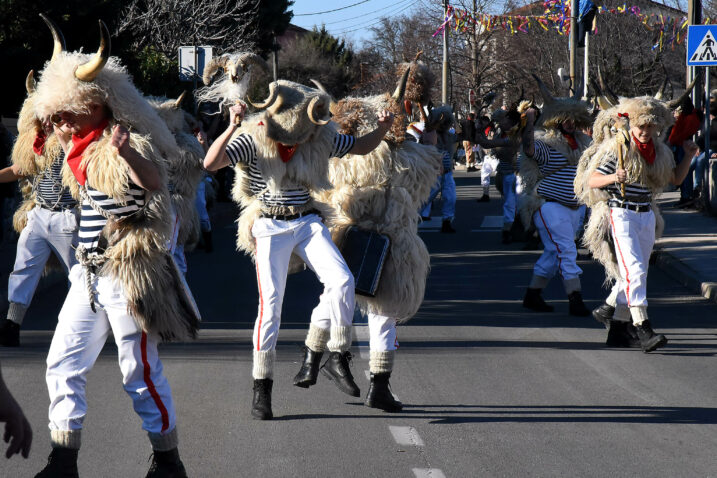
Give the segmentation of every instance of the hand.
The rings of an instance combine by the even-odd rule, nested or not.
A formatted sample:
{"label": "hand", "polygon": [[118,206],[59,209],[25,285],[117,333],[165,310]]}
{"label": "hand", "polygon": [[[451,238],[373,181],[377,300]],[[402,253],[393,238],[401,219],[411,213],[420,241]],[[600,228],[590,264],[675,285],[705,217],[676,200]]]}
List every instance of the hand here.
{"label": "hand", "polygon": [[126,151],[129,145],[130,132],[123,125],[116,124],[112,129],[111,145],[115,147],[121,156]]}
{"label": "hand", "polygon": [[378,115],[378,119],[377,123],[379,127],[386,129],[390,128],[394,120],[394,116],[391,112],[387,110],[382,110]]}
{"label": "hand", "polygon": [[685,140],[682,145],[685,152],[685,157],[690,158],[697,154],[699,148],[696,143],[690,140]]}
{"label": "hand", "polygon": [[717,158],[717,153],[711,153],[711,154],[710,158],[713,159],[713,158]]}
{"label": "hand", "polygon": [[244,118],[245,112],[247,107],[245,103],[241,102],[237,102],[237,103],[229,108],[230,121],[230,125],[236,126],[240,125]]}
{"label": "hand", "polygon": [[9,444],[6,454],[6,458],[10,458],[15,454],[21,453],[24,458],[28,458],[32,441],[32,430],[20,407],[4,384],[0,382],[0,422],[6,422],[5,426],[4,441]]}
{"label": "hand", "polygon": [[627,178],[627,174],[625,169],[622,169],[618,168],[615,174],[616,178],[616,182],[620,183],[624,183],[625,182]]}
{"label": "hand", "polygon": [[197,131],[195,135],[199,143],[203,146],[207,145],[207,137],[206,133],[202,130],[201,129]]}

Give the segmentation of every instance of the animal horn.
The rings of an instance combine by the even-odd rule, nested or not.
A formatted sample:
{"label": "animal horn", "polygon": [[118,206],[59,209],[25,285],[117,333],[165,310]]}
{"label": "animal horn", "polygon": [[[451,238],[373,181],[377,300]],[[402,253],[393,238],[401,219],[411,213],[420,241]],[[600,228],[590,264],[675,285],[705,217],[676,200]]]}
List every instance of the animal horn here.
{"label": "animal horn", "polygon": [[551,103],[554,101],[554,97],[542,80],[536,75],[532,74],[533,78],[535,79],[538,84],[538,86],[545,103]]}
{"label": "animal horn", "polygon": [[39,13],[41,17],[51,31],[53,38],[54,45],[51,60],[52,61],[58,57],[65,48],[65,42],[64,37],[61,31],[53,21],[43,13]]}
{"label": "animal horn", "polygon": [[79,65],[75,71],[75,75],[78,80],[88,82],[93,81],[102,70],[109,58],[111,46],[110,34],[105,24],[100,19],[99,21],[101,39],[99,48],[95,56],[89,61],[81,65]]}
{"label": "animal horn", "polygon": [[400,81],[393,94],[392,93],[392,98],[399,102],[402,100],[405,93],[408,78],[410,71],[410,67],[407,67],[402,75]]}
{"label": "animal horn", "polygon": [[329,93],[326,89],[319,81],[314,79],[310,79],[310,80],[317,88],[319,90],[324,93],[329,94]]}
{"label": "animal horn", "polygon": [[689,96],[693,89],[697,81],[697,77],[690,83],[683,94],[679,97],[668,102],[667,104],[670,109],[674,109],[678,106]]}
{"label": "animal horn", "polygon": [[418,50],[413,61],[416,62],[419,60],[420,56],[424,53],[423,50]]}
{"label": "animal horn", "polygon": [[330,120],[330,116],[328,111],[320,118],[316,117],[317,110],[320,108],[325,108],[325,99],[319,96],[312,98],[309,104],[307,110],[307,114],[311,122],[317,125],[324,125],[328,124]]}
{"label": "animal horn", "polygon": [[269,72],[269,67],[265,60],[258,55],[254,53],[244,53],[237,58],[237,63],[241,64],[243,69],[247,69],[246,67],[250,65],[257,65],[266,72]]}
{"label": "animal horn", "polygon": [[278,96],[278,90],[276,82],[272,82],[269,86],[269,95],[267,99],[262,103],[254,103],[248,96],[247,99],[252,106],[257,109],[263,109],[269,106],[274,103]]}
{"label": "animal horn", "polygon": [[654,96],[654,98],[658,100],[662,100],[664,96],[666,86],[668,82],[668,78],[666,75],[665,79],[658,90]]}
{"label": "animal horn", "polygon": [[608,87],[602,75],[599,63],[597,69],[599,86],[603,93],[610,102],[615,105],[619,103],[619,99],[615,93]]}
{"label": "animal horn", "polygon": [[179,109],[183,101],[186,96],[187,92],[185,89],[181,94],[176,100],[174,104],[174,107],[175,109]]}
{"label": "animal horn", "polygon": [[30,70],[26,78],[26,83],[25,81],[26,89],[28,94],[34,93],[34,92],[36,88],[36,84],[34,78],[34,70]]}
{"label": "animal horn", "polygon": [[206,66],[205,66],[202,79],[203,83],[208,86],[211,83],[212,79],[219,68],[224,70],[228,59],[229,58],[225,55],[217,58],[212,58]]}

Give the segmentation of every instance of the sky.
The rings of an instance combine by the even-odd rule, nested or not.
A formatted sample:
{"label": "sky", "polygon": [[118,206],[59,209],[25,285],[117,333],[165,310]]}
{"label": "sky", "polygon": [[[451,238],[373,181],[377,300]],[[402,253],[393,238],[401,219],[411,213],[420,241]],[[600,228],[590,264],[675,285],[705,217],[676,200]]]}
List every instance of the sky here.
{"label": "sky", "polygon": [[420,7],[422,2],[417,0],[294,0],[294,5],[291,7],[294,13],[291,23],[310,30],[316,25],[320,28],[323,22],[331,35],[352,41],[356,47],[360,47],[363,41],[370,36],[369,28],[378,24],[380,18],[385,16],[396,17],[409,13]]}

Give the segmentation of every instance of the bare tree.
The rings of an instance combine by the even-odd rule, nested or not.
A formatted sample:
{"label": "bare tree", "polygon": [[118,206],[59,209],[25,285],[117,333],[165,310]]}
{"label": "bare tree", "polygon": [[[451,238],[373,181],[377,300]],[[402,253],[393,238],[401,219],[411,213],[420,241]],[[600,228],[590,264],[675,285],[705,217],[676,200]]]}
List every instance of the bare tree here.
{"label": "bare tree", "polygon": [[138,47],[151,45],[170,59],[175,56],[179,46],[193,44],[213,46],[221,51],[251,50],[254,45],[259,0],[132,0],[124,12],[116,32],[129,31],[133,36]]}

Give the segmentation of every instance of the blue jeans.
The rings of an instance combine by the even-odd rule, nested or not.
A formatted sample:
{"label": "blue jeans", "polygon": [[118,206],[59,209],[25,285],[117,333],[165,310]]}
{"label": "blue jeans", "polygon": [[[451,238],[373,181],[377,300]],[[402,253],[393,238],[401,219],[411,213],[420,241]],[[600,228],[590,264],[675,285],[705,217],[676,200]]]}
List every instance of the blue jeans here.
{"label": "blue jeans", "polygon": [[442,216],[443,220],[451,220],[455,217],[456,195],[456,188],[455,181],[451,170],[439,177],[436,183],[431,190],[429,197],[426,203],[420,211],[421,216],[430,218],[432,202],[440,191],[442,198]]}
{"label": "blue jeans", "polygon": [[516,207],[516,175],[513,173],[503,176],[503,195],[504,199],[503,210],[503,224],[509,224],[513,223],[515,219]]}
{"label": "blue jeans", "polygon": [[695,176],[694,183],[695,187],[701,188],[703,184],[704,180],[705,170],[710,161],[706,157],[704,152],[699,155],[694,157],[692,160],[690,168],[690,173],[688,173],[688,177],[691,177],[693,171]]}

